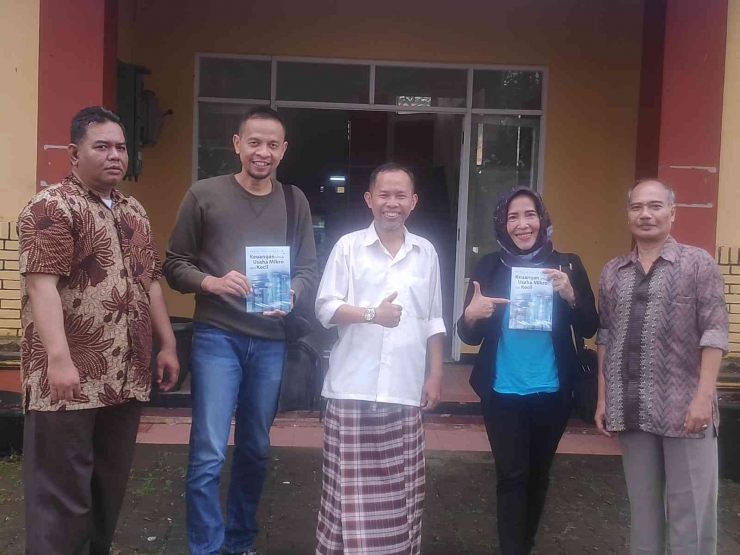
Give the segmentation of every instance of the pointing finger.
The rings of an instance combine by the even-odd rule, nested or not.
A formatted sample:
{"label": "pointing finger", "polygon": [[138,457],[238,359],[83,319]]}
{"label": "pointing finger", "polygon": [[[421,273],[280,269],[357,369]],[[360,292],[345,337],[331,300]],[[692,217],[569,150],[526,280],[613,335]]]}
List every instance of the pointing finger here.
{"label": "pointing finger", "polygon": [[501,298],[490,298],[491,301],[495,304],[509,304],[511,301],[509,299]]}

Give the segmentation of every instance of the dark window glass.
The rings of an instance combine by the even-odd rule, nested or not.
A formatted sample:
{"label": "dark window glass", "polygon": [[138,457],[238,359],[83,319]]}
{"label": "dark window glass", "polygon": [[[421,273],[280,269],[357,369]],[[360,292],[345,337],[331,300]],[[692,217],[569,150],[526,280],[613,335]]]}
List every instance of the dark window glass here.
{"label": "dark window glass", "polygon": [[353,103],[369,104],[369,91],[370,67],[361,65],[326,64],[316,63],[288,62],[279,62],[277,68],[277,100],[290,101]]}
{"label": "dark window glass", "polygon": [[512,70],[508,71],[489,71],[475,70],[473,88],[473,108],[494,109],[515,109],[538,110],[542,107],[542,72]]}
{"label": "dark window glass", "polygon": [[270,100],[271,68],[271,62],[264,60],[213,58],[203,57],[200,61],[199,96],[204,97],[233,98],[264,100]]}
{"label": "dark window glass", "polygon": [[375,94],[375,103],[383,105],[404,106],[418,105],[440,107],[465,107],[467,84],[467,69],[422,68],[395,66],[377,66],[376,71]]}

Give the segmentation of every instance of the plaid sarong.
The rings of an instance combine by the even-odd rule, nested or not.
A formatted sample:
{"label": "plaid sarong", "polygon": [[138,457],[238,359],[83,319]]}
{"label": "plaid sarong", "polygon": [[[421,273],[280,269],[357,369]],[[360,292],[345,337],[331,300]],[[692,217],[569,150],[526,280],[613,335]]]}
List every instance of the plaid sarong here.
{"label": "plaid sarong", "polygon": [[323,471],[323,489],[317,529],[317,555],[419,555],[421,547],[422,511],[425,491],[424,436],[420,409],[416,407],[359,401],[329,399],[325,419]]}

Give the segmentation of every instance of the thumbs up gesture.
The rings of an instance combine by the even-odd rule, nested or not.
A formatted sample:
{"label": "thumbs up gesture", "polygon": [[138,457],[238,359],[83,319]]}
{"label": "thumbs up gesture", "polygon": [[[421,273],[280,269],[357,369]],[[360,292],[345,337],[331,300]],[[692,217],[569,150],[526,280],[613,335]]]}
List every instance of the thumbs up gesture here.
{"label": "thumbs up gesture", "polygon": [[484,319],[490,318],[494,312],[498,304],[506,304],[510,302],[508,299],[487,297],[482,294],[479,283],[476,281],[473,282],[474,290],[474,294],[469,304],[465,310],[465,319],[469,322],[473,322]]}
{"label": "thumbs up gesture", "polygon": [[397,297],[399,293],[395,292],[382,301],[380,305],[375,310],[375,317],[373,322],[384,327],[391,328],[397,327],[399,325],[402,313],[402,307],[392,303]]}

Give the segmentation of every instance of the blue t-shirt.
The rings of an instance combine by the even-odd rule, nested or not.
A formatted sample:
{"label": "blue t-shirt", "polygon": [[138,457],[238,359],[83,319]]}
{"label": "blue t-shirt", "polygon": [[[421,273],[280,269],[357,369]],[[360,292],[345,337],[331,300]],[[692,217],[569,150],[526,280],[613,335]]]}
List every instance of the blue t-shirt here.
{"label": "blue t-shirt", "polygon": [[536,393],[550,393],[559,391],[559,382],[551,332],[547,331],[513,330],[509,328],[509,308],[507,304],[504,316],[496,354],[496,373],[493,388],[497,393],[525,395]]}

